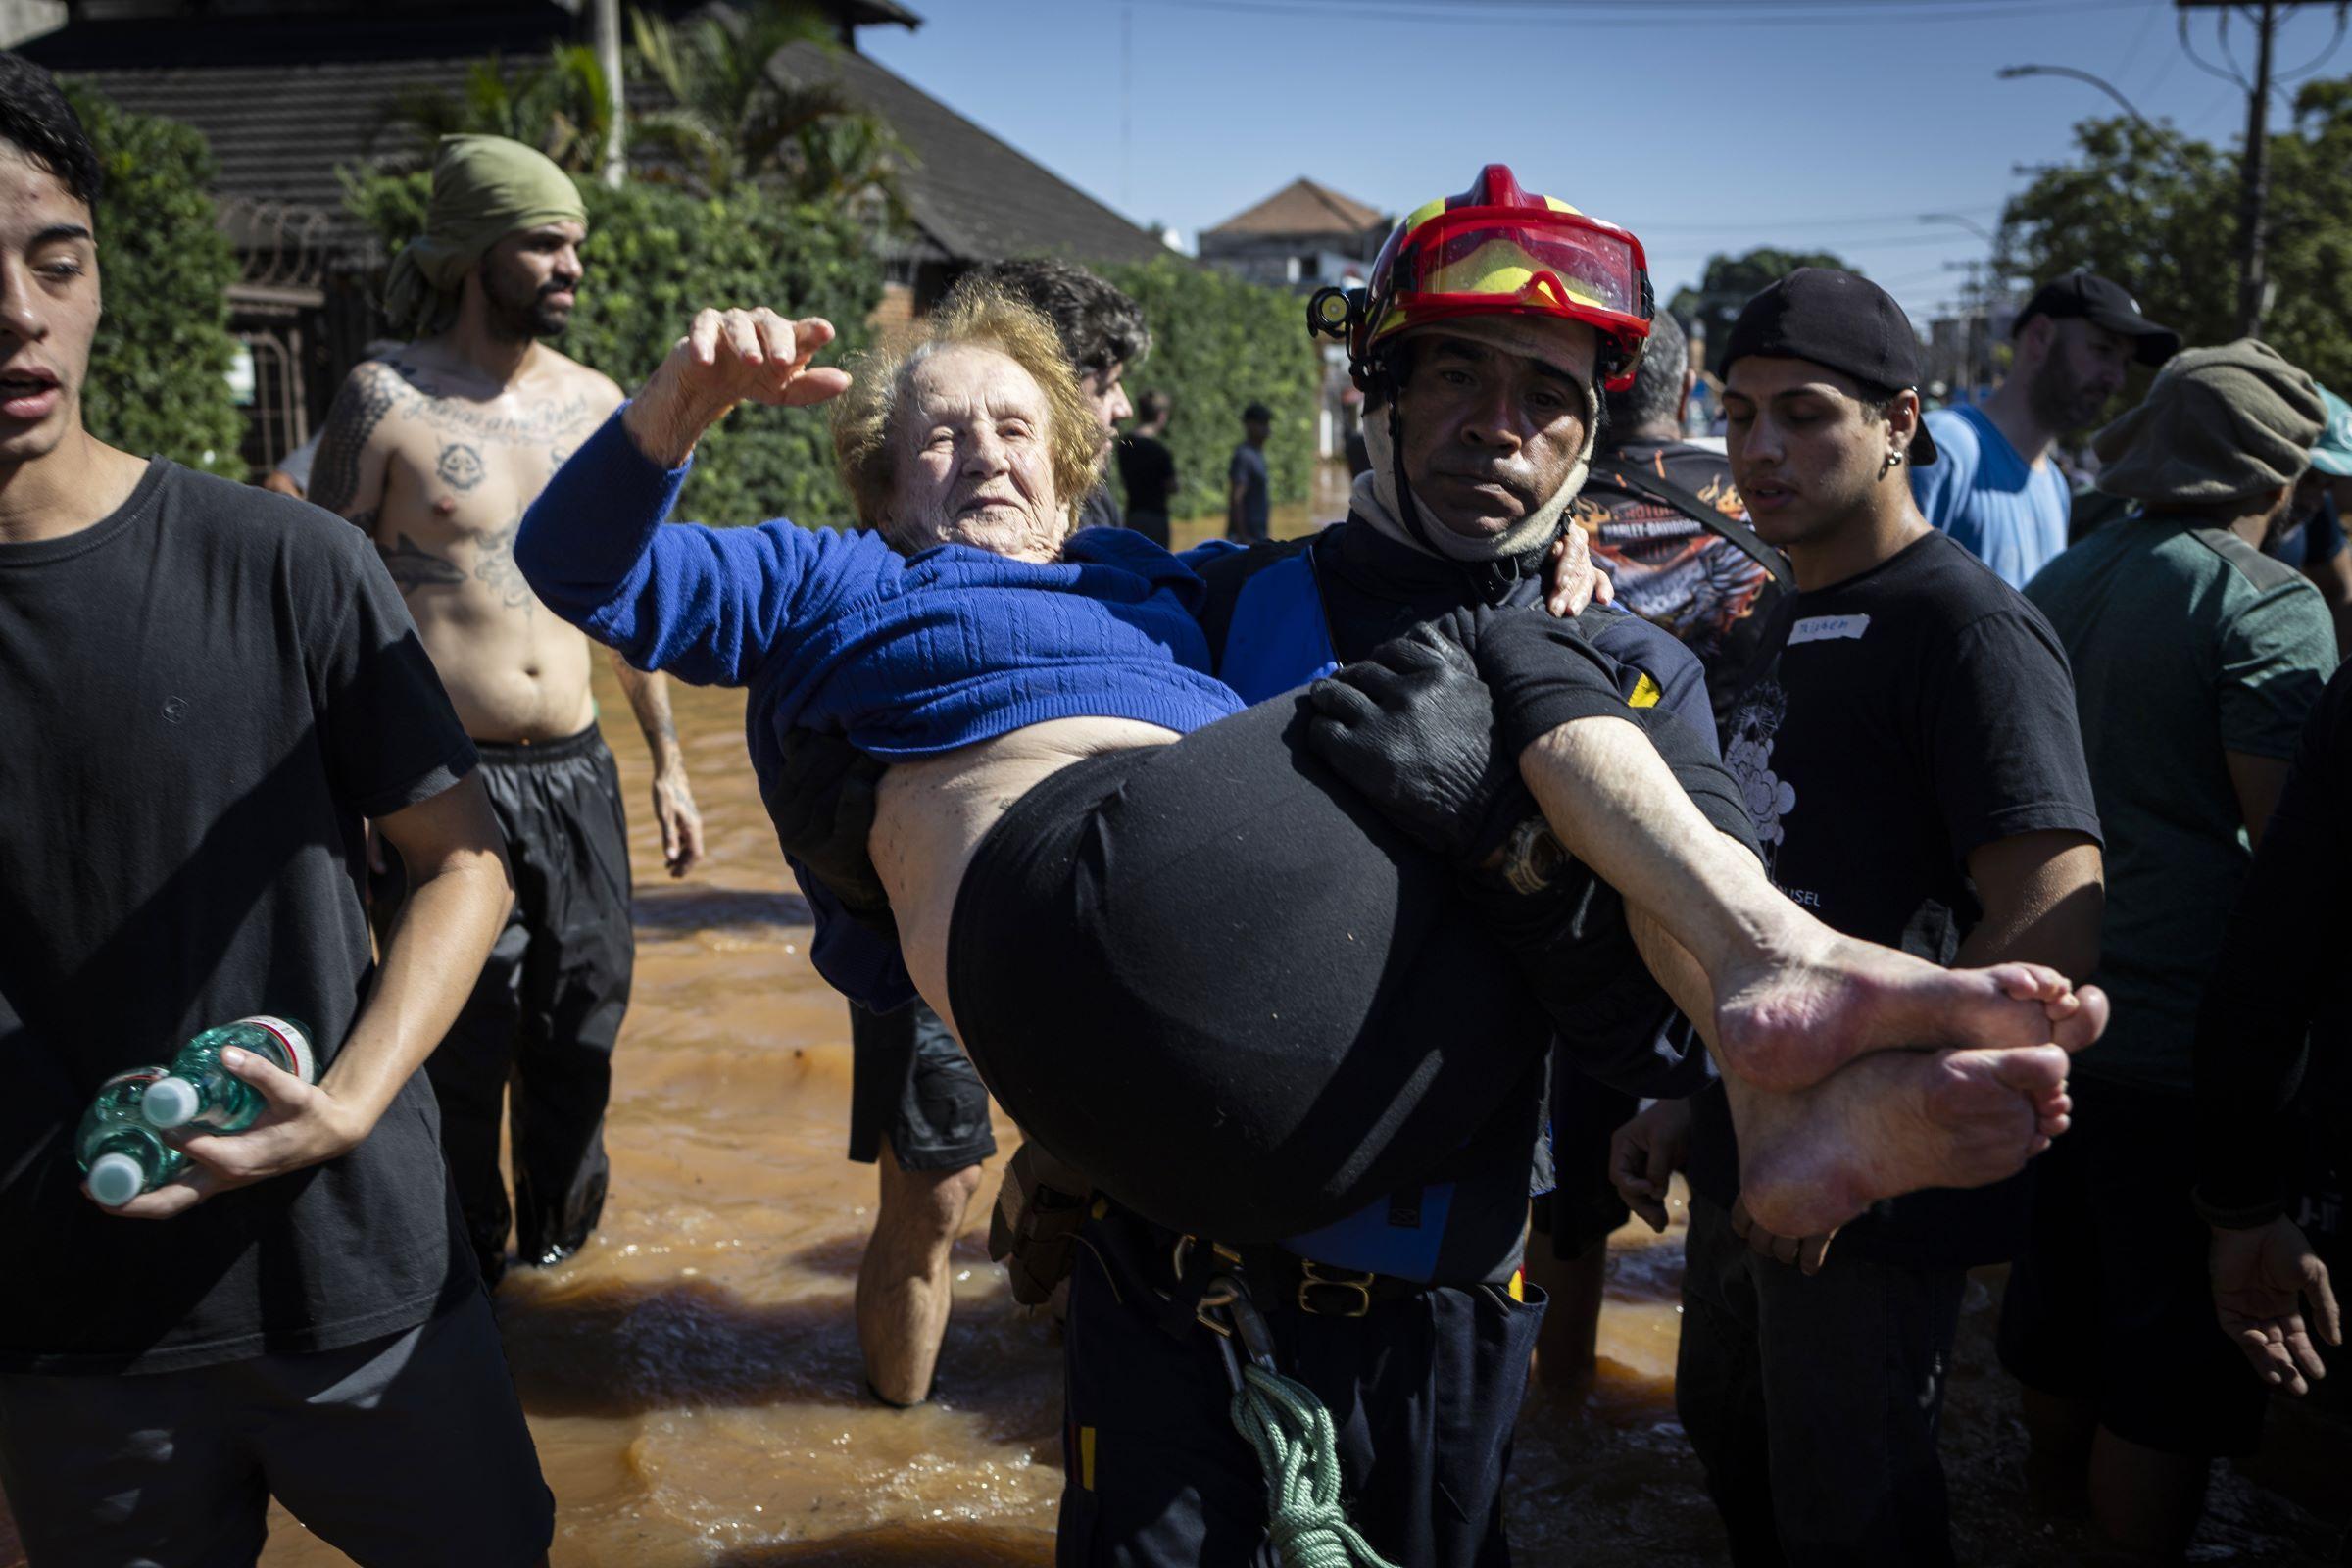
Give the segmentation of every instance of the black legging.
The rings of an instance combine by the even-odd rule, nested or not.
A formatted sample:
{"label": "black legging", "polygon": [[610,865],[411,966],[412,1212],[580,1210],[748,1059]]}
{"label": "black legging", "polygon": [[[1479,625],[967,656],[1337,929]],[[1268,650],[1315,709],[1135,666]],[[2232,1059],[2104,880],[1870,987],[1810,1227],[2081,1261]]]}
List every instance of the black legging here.
{"label": "black legging", "polygon": [[[1162,1223],[1237,1243],[1271,1241],[1315,1228],[1416,1181],[1473,1135],[1551,1041],[1551,1027],[1516,965],[1464,901],[1454,871],[1394,828],[1308,749],[1305,696],[1292,693],[1197,731],[1173,745],[1108,754],[1072,765],[1031,790],[988,833],[965,875],[953,917],[948,954],[950,1000],[965,1045],[992,1091],[1020,1127],[1132,1208]],[[1535,650],[1546,672],[1532,684],[1488,680],[1512,695],[1518,734],[1592,712],[1631,716],[1604,674],[1588,681],[1553,649]],[[1712,819],[1745,821],[1731,783],[1692,739],[1675,768]]]}

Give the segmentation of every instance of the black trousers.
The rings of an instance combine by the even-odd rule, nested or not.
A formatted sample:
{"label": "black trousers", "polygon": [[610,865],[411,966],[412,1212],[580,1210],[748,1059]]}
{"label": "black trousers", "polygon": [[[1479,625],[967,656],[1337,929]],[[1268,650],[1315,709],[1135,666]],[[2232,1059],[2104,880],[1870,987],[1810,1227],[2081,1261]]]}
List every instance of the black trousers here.
{"label": "black trousers", "polygon": [[1547,1237],[1555,1258],[1564,1262],[1578,1260],[1626,1222],[1631,1213],[1610,1178],[1607,1155],[1613,1135],[1642,1108],[1640,1099],[1595,1080],[1559,1061],[1556,1054],[1548,1095],[1555,1189],[1535,1200],[1533,1230]]}
{"label": "black trousers", "polygon": [[[505,838],[516,887],[516,899],[469,999],[425,1066],[440,1105],[444,1152],[485,1281],[494,1285],[504,1272],[510,1223],[519,1257],[530,1263],[556,1262],[583,1246],[601,1216],[610,1175],[602,1129],[611,1087],[611,1057],[629,997],[635,952],[625,820],[614,760],[594,727],[564,740],[530,746],[479,744],[482,777]],[[514,1197],[511,1205],[498,1167],[502,1111],[512,1143]]]}
{"label": "black trousers", "polygon": [[1946,1487],[1937,1447],[1938,1423],[1967,1271],[1957,1266],[1913,1266],[1841,1255],[1834,1249],[1817,1276],[1748,1251],[1723,1209],[1693,1196],[1687,1238],[1683,1323],[1676,1375],[1676,1405],[1726,1528],[1735,1568],[1931,1567],[1952,1564]]}
{"label": "black trousers", "polygon": [[[1240,1245],[1303,1234],[1420,1181],[1474,1135],[1548,1046],[1554,1028],[1524,975],[1465,899],[1457,872],[1395,828],[1309,749],[1305,695],[1277,697],[1164,746],[1107,754],[1067,767],[1031,790],[988,832],[965,874],[952,918],[947,976],[959,1035],[994,1096],[1025,1132],[1147,1218]],[[1479,658],[1507,744],[1582,715],[1642,719],[1620,700],[1612,674],[1572,628],[1539,612],[1503,612],[1479,636]],[[1751,832],[1736,786],[1690,732],[1668,722],[1650,730],[1702,811],[1728,831]]]}
{"label": "black trousers", "polygon": [[[1154,1309],[1171,1279],[1166,1234],[1114,1207],[1086,1222],[1065,1324],[1065,1483],[1057,1533],[1058,1568],[1276,1568],[1264,1541],[1268,1488],[1254,1451],[1230,1422],[1230,1384],[1209,1331],[1196,1325],[1171,1333]],[[1510,1559],[1502,1519],[1502,1485],[1544,1302],[1540,1291],[1519,1302],[1498,1286],[1442,1287],[1375,1304],[1363,1318],[1311,1316],[1270,1291],[1257,1295],[1282,1371],[1309,1386],[1334,1416],[1348,1515],[1383,1557],[1418,1568],[1505,1568]]]}

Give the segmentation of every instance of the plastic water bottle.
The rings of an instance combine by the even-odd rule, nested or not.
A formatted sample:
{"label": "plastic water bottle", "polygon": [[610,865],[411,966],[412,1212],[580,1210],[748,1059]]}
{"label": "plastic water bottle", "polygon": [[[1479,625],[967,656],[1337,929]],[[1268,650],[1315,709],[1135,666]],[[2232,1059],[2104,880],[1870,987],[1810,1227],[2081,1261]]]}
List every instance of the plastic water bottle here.
{"label": "plastic water bottle", "polygon": [[192,1125],[214,1133],[238,1133],[251,1126],[269,1105],[265,1096],[227,1071],[220,1057],[229,1047],[251,1052],[311,1084],[317,1081],[316,1061],[307,1028],[296,1021],[259,1014],[205,1031],[182,1047],[170,1065],[169,1073],[144,1092],[139,1108],[151,1127],[167,1129]]}
{"label": "plastic water bottle", "polygon": [[166,1077],[167,1068],[148,1065],[117,1074],[104,1083],[83,1118],[76,1135],[76,1152],[93,1198],[106,1206],[119,1207],[140,1194],[176,1177],[189,1164],[185,1155],[159,1137],[142,1112],[145,1095]]}

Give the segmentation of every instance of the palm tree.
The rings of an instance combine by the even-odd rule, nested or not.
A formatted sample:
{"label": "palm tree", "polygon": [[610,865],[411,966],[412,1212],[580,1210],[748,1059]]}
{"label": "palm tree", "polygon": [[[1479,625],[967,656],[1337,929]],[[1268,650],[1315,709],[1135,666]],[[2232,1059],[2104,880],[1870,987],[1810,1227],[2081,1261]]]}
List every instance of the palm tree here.
{"label": "palm tree", "polygon": [[777,56],[788,49],[819,57],[838,48],[831,24],[808,0],[769,0],[747,9],[713,5],[684,24],[633,10],[634,66],[671,105],[636,117],[631,143],[656,151],[673,164],[688,184],[709,194],[723,194],[746,182],[767,188],[789,200],[863,208],[886,221],[904,217],[894,175],[907,152],[886,124],[858,106],[836,79],[800,80],[782,69]]}
{"label": "palm tree", "polygon": [[384,168],[424,167],[441,135],[466,133],[501,135],[538,149],[570,173],[593,173],[599,169],[611,118],[607,79],[592,46],[560,44],[543,60],[525,67],[510,68],[496,56],[471,64],[458,91],[422,87],[403,94],[387,108],[376,131],[405,130],[421,138],[422,149],[379,161]]}

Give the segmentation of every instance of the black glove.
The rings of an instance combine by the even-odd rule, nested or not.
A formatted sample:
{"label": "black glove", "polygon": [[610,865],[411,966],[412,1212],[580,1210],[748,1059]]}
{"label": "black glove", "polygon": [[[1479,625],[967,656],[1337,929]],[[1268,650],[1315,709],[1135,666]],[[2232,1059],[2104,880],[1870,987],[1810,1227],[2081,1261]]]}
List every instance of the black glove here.
{"label": "black glove", "polygon": [[896,935],[887,895],[870,858],[868,842],[876,812],[876,786],[886,766],[839,736],[797,727],[784,737],[780,774],[765,794],[783,851],[835,894],[850,914],[865,925]]}
{"label": "black glove", "polygon": [[1371,657],[1314,684],[1308,696],[1317,715],[1310,721],[1308,739],[1312,751],[1418,843],[1458,866],[1474,865],[1494,850],[1516,823],[1536,810],[1517,775],[1515,760],[1495,746],[1493,704],[1470,653],[1443,632],[1425,624],[1377,648]]}

